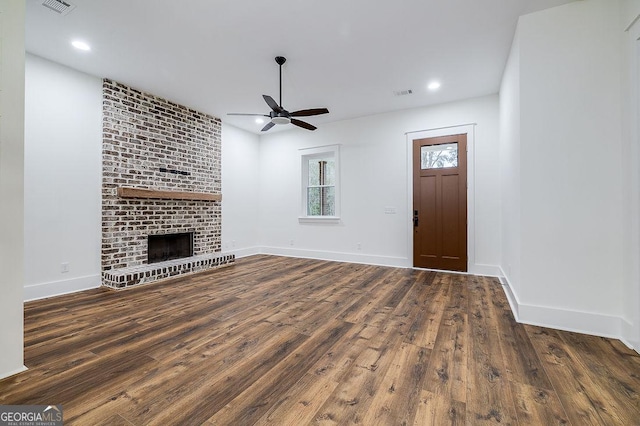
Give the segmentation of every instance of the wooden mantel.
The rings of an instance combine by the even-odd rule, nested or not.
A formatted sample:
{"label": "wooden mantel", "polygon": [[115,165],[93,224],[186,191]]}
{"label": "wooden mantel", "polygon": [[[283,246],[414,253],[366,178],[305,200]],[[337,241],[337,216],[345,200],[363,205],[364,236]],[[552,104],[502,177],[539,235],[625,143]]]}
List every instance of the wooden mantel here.
{"label": "wooden mantel", "polygon": [[139,188],[125,187],[117,187],[117,195],[122,198],[133,198],[156,199],[188,200],[207,201],[221,201],[222,195],[218,194],[195,192],[189,192],[165,190],[156,190]]}

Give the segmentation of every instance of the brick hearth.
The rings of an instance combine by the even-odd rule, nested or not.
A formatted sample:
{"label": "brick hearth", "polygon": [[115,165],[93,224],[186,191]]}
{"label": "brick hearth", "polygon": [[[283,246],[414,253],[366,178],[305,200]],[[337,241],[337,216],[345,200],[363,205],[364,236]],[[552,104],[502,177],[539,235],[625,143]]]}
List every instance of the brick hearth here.
{"label": "brick hearth", "polygon": [[148,283],[188,273],[193,273],[228,265],[235,261],[234,255],[206,254],[201,255],[155,263],[125,268],[116,269],[108,271],[103,274],[103,284],[110,287],[120,289],[146,283]]}

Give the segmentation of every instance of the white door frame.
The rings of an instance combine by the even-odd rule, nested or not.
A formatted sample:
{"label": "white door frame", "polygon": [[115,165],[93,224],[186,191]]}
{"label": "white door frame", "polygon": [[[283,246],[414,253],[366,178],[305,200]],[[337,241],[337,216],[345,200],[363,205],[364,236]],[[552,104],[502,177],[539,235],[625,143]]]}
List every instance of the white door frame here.
{"label": "white door frame", "polygon": [[494,275],[495,271],[491,268],[484,267],[475,263],[475,172],[475,129],[476,123],[452,126],[409,132],[406,133],[407,141],[407,162],[408,214],[409,212],[407,233],[408,239],[408,254],[410,266],[413,267],[413,152],[413,141],[419,139],[438,137],[459,134],[466,134],[467,138],[467,260],[467,269],[469,274],[488,275]]}

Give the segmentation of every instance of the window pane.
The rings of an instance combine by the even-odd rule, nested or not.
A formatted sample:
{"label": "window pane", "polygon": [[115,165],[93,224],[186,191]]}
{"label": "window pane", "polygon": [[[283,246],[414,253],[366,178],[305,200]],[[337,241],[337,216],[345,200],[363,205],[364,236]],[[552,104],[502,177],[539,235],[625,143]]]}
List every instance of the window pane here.
{"label": "window pane", "polygon": [[335,162],[331,159],[327,159],[329,160],[326,160],[324,178],[324,182],[321,184],[328,185],[335,185]]}
{"label": "window pane", "polygon": [[335,185],[335,161],[331,158],[315,158],[309,160],[308,169],[309,177],[308,186],[327,185]]}
{"label": "window pane", "polygon": [[450,144],[443,144],[437,145],[421,146],[421,169],[447,168],[452,167],[458,167],[458,143],[452,143]]}
{"label": "window pane", "polygon": [[310,158],[308,168],[309,166],[309,176],[308,185],[320,185],[319,160],[317,159],[311,159]]}
{"label": "window pane", "polygon": [[335,216],[335,186],[316,186],[316,187],[307,187],[307,216]]}

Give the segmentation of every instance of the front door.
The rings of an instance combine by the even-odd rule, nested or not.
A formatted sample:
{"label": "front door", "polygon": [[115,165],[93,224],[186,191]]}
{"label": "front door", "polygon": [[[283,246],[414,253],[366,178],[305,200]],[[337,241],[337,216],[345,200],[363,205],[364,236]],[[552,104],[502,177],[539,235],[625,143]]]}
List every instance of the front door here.
{"label": "front door", "polygon": [[460,271],[467,272],[467,191],[466,172],[467,168],[466,149],[466,134],[419,139],[413,141],[413,183],[414,267]]}

